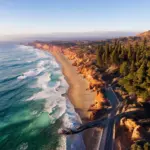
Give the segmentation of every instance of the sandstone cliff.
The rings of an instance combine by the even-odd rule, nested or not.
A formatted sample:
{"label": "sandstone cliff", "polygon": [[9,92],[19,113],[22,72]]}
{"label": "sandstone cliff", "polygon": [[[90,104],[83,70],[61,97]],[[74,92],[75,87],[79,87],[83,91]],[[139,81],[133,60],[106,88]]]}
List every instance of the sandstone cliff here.
{"label": "sandstone cliff", "polygon": [[126,118],[125,117],[120,120],[120,124],[118,124],[117,129],[118,127],[116,142],[116,149],[119,150],[126,150],[127,148],[129,149],[132,144],[137,141],[145,139],[145,134],[146,136],[145,132],[146,132],[144,128],[141,126],[135,121],[133,119],[127,118]]}
{"label": "sandstone cliff", "polygon": [[58,46],[42,42],[36,42],[31,45],[35,46],[37,48],[44,50],[49,51],[53,53],[54,51],[57,52],[63,53],[65,56],[67,58],[73,62],[72,65],[77,67],[77,72],[83,76],[85,78],[86,78],[89,84],[89,86],[87,90],[95,91],[97,93],[94,102],[94,104],[89,108],[91,119],[96,119],[95,116],[99,116],[97,114],[101,112],[99,110],[103,109],[105,105],[108,106],[108,102],[104,97],[103,93],[101,91],[105,84],[103,80],[102,79],[97,67],[93,64],[95,64],[95,57],[92,55],[86,55],[86,54],[82,56],[81,55],[77,55],[76,50],[77,49],[66,48],[62,46]]}

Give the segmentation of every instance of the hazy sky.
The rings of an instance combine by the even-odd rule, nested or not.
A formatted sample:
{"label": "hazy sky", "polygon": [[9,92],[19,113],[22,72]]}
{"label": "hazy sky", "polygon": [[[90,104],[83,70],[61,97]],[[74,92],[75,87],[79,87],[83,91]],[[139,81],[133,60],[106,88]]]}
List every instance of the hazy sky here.
{"label": "hazy sky", "polygon": [[105,31],[142,31],[150,29],[150,0],[0,0],[0,35],[7,34],[36,34],[58,32],[72,32]]}

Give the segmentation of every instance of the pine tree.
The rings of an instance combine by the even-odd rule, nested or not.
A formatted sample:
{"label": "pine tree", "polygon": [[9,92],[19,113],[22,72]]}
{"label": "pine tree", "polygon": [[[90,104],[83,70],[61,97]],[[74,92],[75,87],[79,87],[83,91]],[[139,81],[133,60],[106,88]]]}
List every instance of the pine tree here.
{"label": "pine tree", "polygon": [[126,76],[128,73],[128,66],[127,62],[123,62],[121,66],[120,67],[120,74],[124,76]]}
{"label": "pine tree", "polygon": [[149,144],[148,142],[144,144],[144,150],[150,150],[150,142]]}
{"label": "pine tree", "polygon": [[143,48],[146,49],[147,45],[147,41],[146,36],[143,40]]}
{"label": "pine tree", "polygon": [[130,72],[133,73],[137,70],[136,69],[135,62],[133,60],[130,67]]}
{"label": "pine tree", "polygon": [[105,58],[105,53],[103,53],[102,56],[102,61],[104,65],[106,63]]}
{"label": "pine tree", "polygon": [[137,144],[132,144],[131,146],[131,150],[137,150],[138,146]]}
{"label": "pine tree", "polygon": [[137,71],[136,75],[138,79],[138,83],[142,83],[144,80],[146,76],[146,66],[145,62],[143,62],[139,69]]}
{"label": "pine tree", "polygon": [[130,44],[129,43],[128,50],[128,59],[131,60],[132,58],[132,48]]}
{"label": "pine tree", "polygon": [[147,79],[149,82],[150,76],[150,61],[148,61],[147,66]]}
{"label": "pine tree", "polygon": [[116,64],[116,65],[119,64],[119,56],[117,54],[116,50],[114,50],[111,55],[110,57],[111,61],[111,63]]}
{"label": "pine tree", "polygon": [[109,62],[109,44],[107,44],[105,48],[105,63],[108,64]]}
{"label": "pine tree", "polygon": [[136,52],[139,48],[139,46],[138,42],[136,42],[134,48]]}
{"label": "pine tree", "polygon": [[139,61],[140,59],[140,49],[137,49],[136,54],[136,61]]}
{"label": "pine tree", "polygon": [[119,43],[118,49],[118,53],[119,55],[122,51],[122,48],[121,43]]}
{"label": "pine tree", "polygon": [[97,65],[100,67],[102,67],[103,63],[102,58],[102,50],[103,50],[102,46],[99,46],[96,52]]}
{"label": "pine tree", "polygon": [[137,150],[143,150],[143,148],[139,145],[138,144]]}

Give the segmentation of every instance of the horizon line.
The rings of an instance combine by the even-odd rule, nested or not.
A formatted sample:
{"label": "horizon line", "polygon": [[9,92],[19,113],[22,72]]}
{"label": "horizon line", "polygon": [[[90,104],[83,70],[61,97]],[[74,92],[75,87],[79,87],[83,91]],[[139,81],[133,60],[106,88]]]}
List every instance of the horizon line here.
{"label": "horizon line", "polygon": [[3,36],[28,36],[41,35],[45,35],[60,34],[78,34],[82,33],[80,34],[89,33],[105,33],[114,32],[118,32],[127,33],[128,32],[133,33],[137,33],[147,31],[149,30],[94,30],[92,31],[60,31],[44,33],[45,32],[41,33],[21,33],[7,34],[1,34],[0,37]]}

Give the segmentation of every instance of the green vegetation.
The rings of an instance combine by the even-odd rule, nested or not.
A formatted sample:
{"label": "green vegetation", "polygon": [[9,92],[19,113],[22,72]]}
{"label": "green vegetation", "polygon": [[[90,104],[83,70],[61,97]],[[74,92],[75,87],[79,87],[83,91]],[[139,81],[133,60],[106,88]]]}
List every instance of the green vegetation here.
{"label": "green vegetation", "polygon": [[[111,82],[113,78],[121,76],[120,77],[119,84],[130,94],[135,94],[139,97],[143,99],[143,103],[144,102],[150,97],[150,40],[150,36],[146,38],[142,37],[134,36],[136,37],[125,37],[116,39],[112,39],[97,41],[80,41],[66,42],[62,41],[52,42],[50,43],[55,45],[60,46],[63,48],[68,48],[73,51],[76,51],[77,56],[81,58],[82,58],[86,55],[87,59],[91,54],[93,56],[91,60],[92,62],[96,61],[95,65],[100,68],[99,69],[100,71],[104,71],[108,69],[109,67],[114,66],[116,67],[116,72],[113,72],[115,73],[110,75],[105,74],[105,79],[106,77],[108,82]],[[94,57],[95,55],[96,53],[96,57]]]}
{"label": "green vegetation", "polygon": [[143,98],[143,100],[146,100],[150,95],[150,46],[148,46],[147,41],[145,38],[139,45],[137,42],[130,44],[131,43],[125,44],[116,41],[112,43],[108,44],[108,43],[97,47],[96,57],[97,59],[97,65],[102,68],[110,67],[112,65],[119,67],[119,72],[121,77],[122,77],[119,82],[120,85],[125,88],[127,92],[131,94],[135,94],[139,97]]}
{"label": "green vegetation", "polygon": [[132,144],[130,149],[133,150],[150,150],[150,143],[148,142],[144,142],[146,143],[138,144],[139,143]]}

